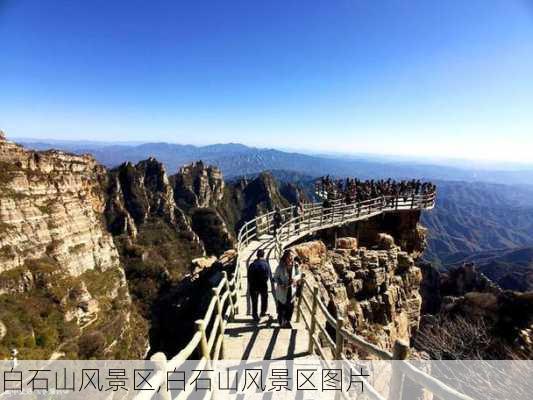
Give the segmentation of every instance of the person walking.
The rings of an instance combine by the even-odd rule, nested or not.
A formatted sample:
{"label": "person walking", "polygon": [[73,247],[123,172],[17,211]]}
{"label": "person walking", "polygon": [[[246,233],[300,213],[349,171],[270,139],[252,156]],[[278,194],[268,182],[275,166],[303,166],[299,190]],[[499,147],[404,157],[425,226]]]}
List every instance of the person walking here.
{"label": "person walking", "polygon": [[281,327],[291,327],[290,323],[294,309],[294,302],[297,296],[298,288],[301,282],[301,275],[298,264],[295,260],[293,253],[289,250],[286,250],[283,255],[278,266],[275,271],[273,280],[274,286],[273,290],[276,302],[278,315],[278,321]]}
{"label": "person walking", "polygon": [[283,223],[283,216],[279,207],[277,205],[275,208],[275,212],[273,216],[273,221],[274,235],[276,235],[278,231],[281,227]]}
{"label": "person walking", "polygon": [[297,232],[299,228],[301,220],[304,214],[304,212],[303,203],[299,202],[293,209],[293,217],[295,221],[294,223],[294,227]]}
{"label": "person walking", "polygon": [[[257,252],[257,257],[248,268],[248,288],[252,305],[252,314],[254,322],[259,322],[261,317],[265,316],[266,314],[268,302],[268,283],[272,278],[271,269],[269,264],[265,257],[264,249],[259,249]],[[258,313],[258,306],[259,296],[261,299],[261,313],[259,317]]]}

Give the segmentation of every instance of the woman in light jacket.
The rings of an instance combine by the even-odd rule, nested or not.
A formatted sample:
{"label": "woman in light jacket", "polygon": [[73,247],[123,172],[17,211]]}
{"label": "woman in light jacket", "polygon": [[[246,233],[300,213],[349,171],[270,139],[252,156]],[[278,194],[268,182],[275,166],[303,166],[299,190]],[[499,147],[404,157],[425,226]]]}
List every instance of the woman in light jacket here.
{"label": "woman in light jacket", "polygon": [[294,302],[297,296],[298,287],[301,279],[301,275],[298,264],[295,261],[294,255],[290,250],[286,250],[281,258],[279,264],[274,273],[273,281],[275,286],[274,291],[278,315],[278,320],[281,327],[290,327],[290,323],[294,309]]}

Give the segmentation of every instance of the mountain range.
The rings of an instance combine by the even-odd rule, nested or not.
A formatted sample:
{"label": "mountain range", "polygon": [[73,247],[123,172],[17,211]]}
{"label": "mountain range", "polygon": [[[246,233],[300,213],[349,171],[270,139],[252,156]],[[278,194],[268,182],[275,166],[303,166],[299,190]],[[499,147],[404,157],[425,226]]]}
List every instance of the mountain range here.
{"label": "mountain range", "polygon": [[270,170],[278,180],[297,184],[311,197],[313,190],[313,183],[316,177],[328,174],[336,177],[355,176],[362,178],[420,178],[434,181],[438,187],[437,208],[423,215],[422,222],[428,229],[428,245],[424,255],[425,259],[441,269],[448,269],[464,262],[476,262],[481,270],[505,287],[522,289],[529,287],[528,279],[522,279],[533,266],[530,255],[533,249],[533,169],[509,170],[471,169],[386,159],[322,156],[316,156],[270,149],[260,149],[233,143],[198,146],[163,143],[123,144],[66,141],[46,142],[26,141],[25,146],[37,149],[58,148],[76,153],[91,153],[100,162],[110,168],[118,165],[127,160],[137,162],[151,156],[161,161],[169,172],[176,171],[185,164],[198,160],[208,164],[218,166],[228,180],[237,179],[241,176],[254,177],[261,171]]}
{"label": "mountain range", "polygon": [[32,141],[27,139],[16,141],[27,147],[42,150],[54,148],[70,151],[78,154],[90,153],[101,163],[110,168],[114,167],[125,161],[138,162],[151,156],[162,162],[168,171],[172,172],[184,165],[198,160],[219,167],[226,178],[257,173],[266,170],[287,170],[306,174],[312,176],[320,176],[328,174],[334,176],[357,176],[361,178],[419,178],[435,180],[479,181],[512,184],[533,184],[533,167],[512,170],[498,169],[469,169],[428,163],[370,157],[342,157],[310,155],[273,149],[257,148],[234,143],[199,146],[165,143],[122,144],[68,141]]}

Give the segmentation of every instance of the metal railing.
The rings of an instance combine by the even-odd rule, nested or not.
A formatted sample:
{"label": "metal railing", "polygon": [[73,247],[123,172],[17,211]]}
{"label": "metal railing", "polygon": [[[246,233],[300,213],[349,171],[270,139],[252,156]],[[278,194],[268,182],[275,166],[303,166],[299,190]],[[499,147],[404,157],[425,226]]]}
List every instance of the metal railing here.
{"label": "metal railing", "polygon": [[[303,321],[309,336],[309,353],[316,352],[323,360],[341,360],[349,362],[344,353],[345,345],[350,344],[360,351],[368,354],[380,360],[397,360],[393,365],[389,389],[389,400],[402,400],[402,385],[406,377],[443,400],[473,400],[469,396],[464,395],[406,361],[409,353],[409,345],[399,340],[395,341],[392,353],[382,349],[350,331],[346,328],[343,317],[333,317],[320,297],[318,285],[311,286],[304,276],[302,280],[302,290],[296,306],[296,322]],[[370,384],[365,385],[367,395],[370,399],[379,400],[385,400]],[[328,331],[327,327],[328,323],[333,329]],[[333,331],[335,334],[333,338],[329,332]]]}
{"label": "metal railing", "polygon": [[[237,296],[243,287],[243,275],[247,261],[242,259],[242,253],[253,241],[258,240],[264,235],[273,235],[278,258],[285,247],[302,237],[319,230],[371,217],[385,212],[420,209],[431,209],[435,205],[436,193],[422,195],[412,195],[408,197],[384,196],[352,204],[344,204],[339,201],[331,201],[331,207],[325,208],[321,202],[305,204],[300,215],[296,215],[295,205],[261,215],[243,225],[237,234],[237,257],[235,270],[230,278],[225,271],[221,280],[217,286],[212,289],[212,296],[203,318],[196,321],[197,330],[187,345],[175,356],[169,360],[161,353],[157,353],[150,359],[165,362],[167,370],[171,370],[193,356],[198,356],[200,364],[205,365],[210,361],[224,358],[224,334],[227,323],[238,311]],[[385,359],[391,359],[388,353],[361,339],[343,328],[338,331],[342,333],[342,341],[350,340],[363,346],[370,346],[377,356],[381,355]],[[311,318],[311,325],[307,325],[311,340],[310,351],[317,350],[321,356],[315,333],[315,328],[321,329]],[[164,377],[160,374],[155,374],[150,381],[151,387],[158,387]],[[300,296],[302,300],[298,307],[298,317],[301,318],[304,313],[302,304],[310,306],[304,296]],[[275,213],[280,213],[285,221],[279,227],[275,223]],[[315,295],[311,307],[319,307],[327,312]],[[337,346],[334,351],[335,356],[343,358],[342,347]],[[139,399],[151,398],[151,393],[147,392],[138,396]],[[189,393],[181,392],[178,398],[185,398]],[[329,315],[327,320],[337,322]],[[460,400],[468,397],[455,397]]]}

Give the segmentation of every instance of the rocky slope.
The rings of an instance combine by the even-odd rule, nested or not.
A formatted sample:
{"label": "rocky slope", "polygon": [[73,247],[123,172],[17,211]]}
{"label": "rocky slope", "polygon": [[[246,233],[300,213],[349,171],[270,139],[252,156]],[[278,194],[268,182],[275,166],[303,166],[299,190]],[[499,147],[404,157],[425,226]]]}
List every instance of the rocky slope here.
{"label": "rocky slope", "polygon": [[[410,340],[418,329],[422,299],[419,292],[422,275],[420,269],[415,265],[421,243],[416,243],[412,238],[423,241],[416,223],[417,215],[390,215],[391,218],[401,219],[405,225],[412,224],[412,233],[406,229],[400,232],[397,238],[383,232],[387,230],[388,223],[379,218],[336,230],[337,239],[332,241],[336,233],[331,231],[322,234],[322,240],[295,245],[293,250],[302,258],[304,271],[311,284],[318,284],[321,298],[333,316],[344,316],[349,329],[383,348],[390,349],[396,339]],[[347,231],[358,232],[367,231],[367,236],[361,235],[361,243],[354,237],[338,237]],[[357,353],[357,349],[353,348],[349,350],[353,357],[366,357],[367,355]],[[395,242],[402,242],[406,248],[398,246]],[[330,251],[326,247],[325,242],[330,244]],[[373,227],[374,231],[366,230],[369,226]]]}
{"label": "rocky slope", "polygon": [[533,355],[533,292],[522,293],[503,289],[483,275],[473,264],[467,264],[446,272],[440,272],[430,265],[424,265],[422,269],[424,278],[421,290],[423,297],[423,316],[420,330],[415,341],[416,347],[428,353],[432,358],[457,359],[496,359],[521,358],[530,359]]}
{"label": "rocky slope", "polygon": [[54,353],[65,353],[70,357],[141,357],[148,347],[142,336],[146,329],[132,308],[126,282],[113,239],[106,229],[101,215],[106,205],[102,187],[106,172],[91,156],[76,156],[57,151],[37,152],[27,150],[8,141],[2,136],[0,142],[0,317],[7,329],[4,339],[0,343],[0,358],[7,355],[12,347],[18,348],[22,357],[46,358]]}

